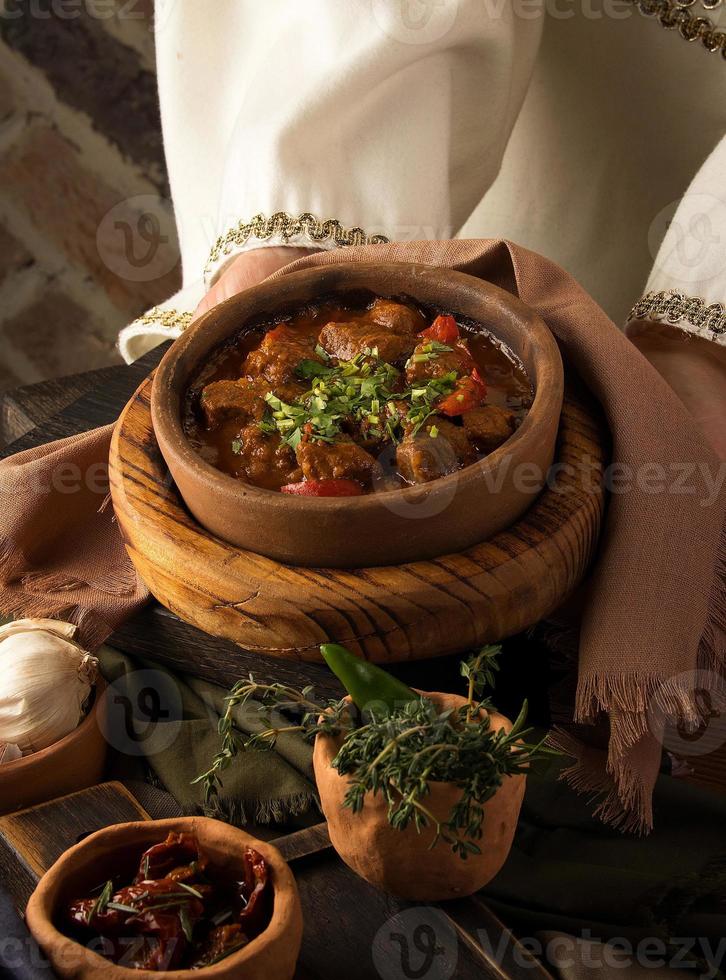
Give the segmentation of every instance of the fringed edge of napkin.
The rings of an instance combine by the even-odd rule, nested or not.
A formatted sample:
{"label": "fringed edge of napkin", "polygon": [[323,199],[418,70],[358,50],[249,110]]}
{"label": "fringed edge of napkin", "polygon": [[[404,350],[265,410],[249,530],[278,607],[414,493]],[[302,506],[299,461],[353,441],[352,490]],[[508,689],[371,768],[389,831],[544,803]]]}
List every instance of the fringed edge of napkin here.
{"label": "fringed edge of napkin", "polygon": [[96,650],[116,628],[101,612],[84,604],[74,594],[91,588],[112,597],[132,597],[138,589],[138,577],[132,566],[128,568],[118,567],[108,574],[82,580],[67,573],[53,572],[26,572],[29,565],[26,555],[10,538],[0,541],[0,610],[4,616],[15,618],[51,618],[77,625],[79,641],[88,649]]}
{"label": "fringed edge of napkin", "polygon": [[184,815],[202,815],[218,819],[236,826],[243,826],[253,823],[265,825],[274,823],[283,824],[292,817],[300,816],[306,813],[313,807],[321,808],[314,791],[297,793],[274,799],[264,799],[244,800],[236,798],[220,797],[206,805],[193,805],[184,808]]}
{"label": "fringed edge of napkin", "polygon": [[[625,833],[647,834],[653,826],[651,792],[632,765],[629,756],[640,744],[642,751],[662,751],[662,744],[649,725],[649,712],[657,696],[659,708],[678,723],[692,728],[707,720],[706,707],[698,703],[691,673],[671,677],[640,672],[627,672],[617,675],[589,675],[578,678],[574,722],[591,726],[605,713],[610,721],[610,738],[608,752],[586,744],[564,729],[556,727],[547,739],[549,745],[573,759],[573,763],[562,770],[560,777],[577,792],[590,795],[593,803],[602,796],[593,813],[607,824]],[[707,617],[699,645],[695,671],[717,676],[726,691],[726,526],[725,520],[718,544]]]}

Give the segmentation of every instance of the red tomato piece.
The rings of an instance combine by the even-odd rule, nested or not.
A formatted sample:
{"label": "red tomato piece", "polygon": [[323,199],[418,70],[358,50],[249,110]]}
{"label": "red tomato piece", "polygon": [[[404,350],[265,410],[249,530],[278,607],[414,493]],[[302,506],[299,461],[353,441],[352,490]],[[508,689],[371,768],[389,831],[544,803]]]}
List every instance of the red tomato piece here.
{"label": "red tomato piece", "polygon": [[486,386],[476,370],[471,375],[459,381],[454,392],[442,400],[437,407],[440,413],[451,417],[462,414],[480,406],[486,397]]}
{"label": "red tomato piece", "polygon": [[353,480],[343,479],[325,479],[321,480],[308,480],[283,486],[280,492],[292,495],[322,497],[337,497],[362,495],[364,491],[362,485]]}
{"label": "red tomato piece", "polygon": [[438,315],[430,327],[422,331],[419,335],[424,338],[437,341],[440,343],[450,345],[460,338],[459,329],[453,316],[449,315]]}
{"label": "red tomato piece", "polygon": [[474,367],[471,373],[471,377],[475,383],[481,387],[483,392],[482,397],[486,397],[487,391],[487,384],[485,379],[481,375],[477,367]]}

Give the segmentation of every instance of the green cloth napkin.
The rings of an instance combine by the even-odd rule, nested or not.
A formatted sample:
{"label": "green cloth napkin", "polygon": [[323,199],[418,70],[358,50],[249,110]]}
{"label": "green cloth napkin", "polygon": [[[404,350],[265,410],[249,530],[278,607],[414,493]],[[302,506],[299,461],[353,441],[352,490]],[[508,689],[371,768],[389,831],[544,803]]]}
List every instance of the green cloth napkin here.
{"label": "green cloth napkin", "polygon": [[563,760],[555,759],[528,776],[527,790],[514,845],[504,868],[483,892],[488,904],[519,932],[531,936],[542,930],[556,930],[603,939],[623,938],[632,942],[655,936],[668,942],[676,937],[707,938],[716,943],[726,935],[726,798],[667,775],[659,776],[654,795],[655,828],[647,838],[623,834],[594,819],[587,798],[575,794],[558,776]]}
{"label": "green cloth napkin", "polygon": [[[659,777],[654,796],[656,826],[648,838],[622,834],[592,818],[590,802],[557,779],[564,760],[557,758],[529,773],[525,799],[514,845],[504,868],[483,893],[488,904],[522,935],[533,936],[545,929],[602,939],[659,937],[667,941],[678,936],[721,938],[726,931],[726,799],[668,776]],[[142,709],[135,720],[139,732],[150,731],[139,745],[157,780],[170,791],[187,813],[204,811],[202,788],[190,782],[209,765],[220,744],[217,725],[227,691],[214,685],[171,673],[143,660],[134,660],[108,647],[100,651],[102,673],[113,685],[110,696],[112,745],[123,745],[122,716],[112,710],[116,698],[144,707],[150,683],[156,683],[168,703],[167,684],[178,692],[178,702],[169,719],[150,726]],[[236,824],[277,821],[297,825],[296,815],[307,814],[303,821],[318,820],[310,745],[296,735],[284,735],[273,752],[254,751],[239,755],[224,775],[223,790],[211,813]],[[236,713],[236,724],[249,734],[261,727],[253,713]]]}
{"label": "green cloth napkin", "polygon": [[[311,746],[295,734],[280,735],[274,751],[253,751],[241,753],[223,775],[223,787],[211,806],[205,806],[203,785],[191,785],[196,776],[208,769],[222,742],[217,729],[219,718],[225,709],[224,699],[228,692],[222,688],[191,677],[175,674],[139,658],[131,658],[108,646],[98,651],[103,676],[110,685],[108,733],[109,742],[126,763],[126,774],[138,774],[138,760],[147,762],[156,778],[176,799],[186,813],[204,812],[235,824],[285,822],[316,807]],[[234,724],[249,735],[263,728],[251,704],[246,711],[237,709]]]}

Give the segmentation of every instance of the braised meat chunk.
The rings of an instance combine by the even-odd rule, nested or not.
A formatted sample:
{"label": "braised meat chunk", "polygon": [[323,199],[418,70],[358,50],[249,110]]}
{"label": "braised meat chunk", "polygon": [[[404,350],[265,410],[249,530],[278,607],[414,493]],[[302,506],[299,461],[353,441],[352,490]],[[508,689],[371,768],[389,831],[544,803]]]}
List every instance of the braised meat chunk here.
{"label": "braised meat chunk", "polygon": [[241,422],[251,419],[262,419],[266,407],[265,396],[270,384],[263,379],[251,379],[242,378],[235,381],[225,380],[214,382],[205,386],[201,392],[200,405],[208,428],[215,428],[228,418],[239,417]]}
{"label": "braised meat chunk", "polygon": [[377,298],[373,303],[368,313],[372,322],[394,333],[413,336],[422,330],[426,325],[424,318],[415,310],[401,303],[389,299]]}
{"label": "braised meat chunk", "polygon": [[[200,404],[208,429],[214,429],[230,418],[237,420],[242,424],[248,421],[262,419],[267,408],[265,397],[270,390],[270,383],[263,378],[241,378],[235,381],[224,380],[210,383],[203,388],[200,397]],[[285,402],[293,401],[305,390],[303,385],[296,382],[290,382],[276,386],[275,393]]]}
{"label": "braised meat chunk", "polygon": [[352,361],[357,355],[369,350],[377,350],[379,360],[393,364],[405,360],[413,350],[416,342],[415,335],[395,333],[383,327],[360,321],[346,323],[332,322],[322,328],[319,338],[319,343],[329,355],[343,361]]}
{"label": "braised meat chunk", "polygon": [[422,340],[415,347],[406,365],[406,379],[410,384],[432,378],[440,378],[453,371],[460,376],[469,375],[474,368],[475,364],[468,349],[463,344],[455,343],[450,351],[439,351],[430,340]]}
{"label": "braised meat chunk", "polygon": [[376,466],[376,460],[371,454],[351,440],[344,437],[331,443],[312,440],[300,443],[296,451],[297,459],[306,480],[350,479],[369,486]]}
{"label": "braised meat chunk", "polygon": [[437,418],[430,421],[416,434],[407,434],[397,448],[397,463],[399,471],[406,481],[412,484],[425,483],[447,474],[452,473],[474,461],[475,453],[464,430],[459,426],[445,420]]}
{"label": "braised meat chunk", "polygon": [[289,382],[295,378],[295,370],[302,359],[322,360],[315,352],[316,339],[313,334],[292,329],[284,323],[266,333],[258,348],[248,355],[244,364],[244,373],[251,377],[263,377],[273,386]]}
{"label": "braised meat chunk", "polygon": [[237,476],[244,476],[249,482],[267,489],[279,490],[284,485],[302,480],[302,472],[290,447],[282,442],[279,433],[264,434],[254,422],[242,428],[233,445],[238,461]]}
{"label": "braised meat chunk", "polygon": [[470,439],[480,451],[491,452],[504,442],[514,433],[516,426],[516,415],[508,409],[493,405],[487,405],[467,412],[462,416],[464,429]]}

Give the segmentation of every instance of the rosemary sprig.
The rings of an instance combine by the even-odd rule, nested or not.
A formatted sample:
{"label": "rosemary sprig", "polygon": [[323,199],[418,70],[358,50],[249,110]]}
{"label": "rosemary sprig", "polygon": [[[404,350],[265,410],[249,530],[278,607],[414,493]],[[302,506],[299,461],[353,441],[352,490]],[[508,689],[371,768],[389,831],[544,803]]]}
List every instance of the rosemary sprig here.
{"label": "rosemary sprig", "polygon": [[95,915],[104,913],[113,895],[113,881],[108,879],[91,909],[88,918],[89,923]]}
{"label": "rosemary sprig", "polygon": [[136,915],[140,912],[137,908],[118,902],[111,902],[113,901],[107,903],[107,908],[115,911],[124,912],[134,915]]}
{"label": "rosemary sprig", "polygon": [[204,896],[196,889],[178,880],[177,885],[185,890],[198,899],[203,900]]}
{"label": "rosemary sprig", "polygon": [[193,925],[188,910],[187,906],[182,906],[179,910],[179,920],[186,940],[190,943],[193,941]]}

